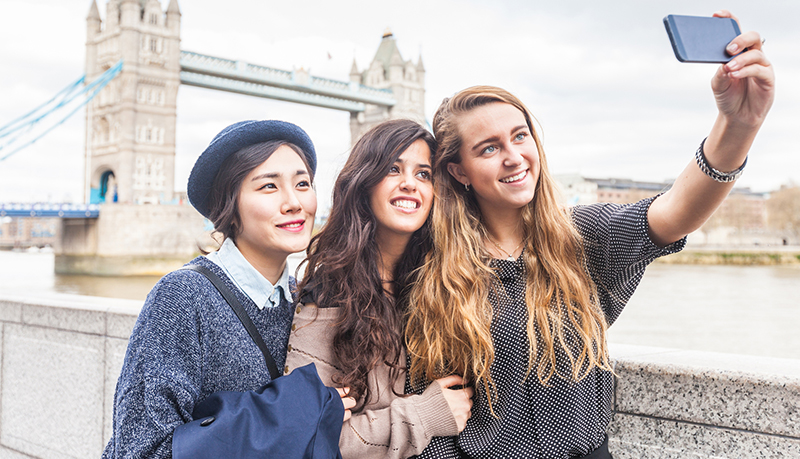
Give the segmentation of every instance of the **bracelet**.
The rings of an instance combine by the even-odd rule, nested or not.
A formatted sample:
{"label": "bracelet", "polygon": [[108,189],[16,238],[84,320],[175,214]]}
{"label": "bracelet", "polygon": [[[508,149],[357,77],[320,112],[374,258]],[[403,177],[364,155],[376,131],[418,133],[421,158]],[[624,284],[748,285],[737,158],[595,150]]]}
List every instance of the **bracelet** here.
{"label": "bracelet", "polygon": [[719,171],[710,166],[708,163],[703,150],[704,143],[706,139],[704,139],[697,150],[695,157],[697,163],[701,171],[716,182],[725,183],[729,183],[735,181],[742,175],[744,167],[747,163],[747,156],[741,166],[735,170],[727,173]]}

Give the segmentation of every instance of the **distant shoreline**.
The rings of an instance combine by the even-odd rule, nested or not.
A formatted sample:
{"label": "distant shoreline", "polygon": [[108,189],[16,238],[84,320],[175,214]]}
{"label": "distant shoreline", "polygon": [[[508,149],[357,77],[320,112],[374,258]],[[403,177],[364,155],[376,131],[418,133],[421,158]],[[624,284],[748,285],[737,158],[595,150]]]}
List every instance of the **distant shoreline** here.
{"label": "distant shoreline", "polygon": [[741,266],[764,265],[796,265],[800,268],[800,247],[794,246],[787,247],[718,247],[714,248],[704,247],[688,247],[679,253],[659,258],[656,262],[671,264],[716,265],[737,265]]}

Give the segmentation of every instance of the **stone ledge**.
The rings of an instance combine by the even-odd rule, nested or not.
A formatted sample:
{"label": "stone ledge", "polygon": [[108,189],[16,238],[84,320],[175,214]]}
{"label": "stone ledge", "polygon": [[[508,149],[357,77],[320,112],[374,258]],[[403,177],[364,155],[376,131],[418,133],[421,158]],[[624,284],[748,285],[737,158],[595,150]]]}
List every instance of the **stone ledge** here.
{"label": "stone ledge", "polygon": [[782,359],[690,351],[615,345],[611,347],[616,375],[615,410],[620,413],[649,416],[653,417],[767,434],[800,438],[800,360]]}

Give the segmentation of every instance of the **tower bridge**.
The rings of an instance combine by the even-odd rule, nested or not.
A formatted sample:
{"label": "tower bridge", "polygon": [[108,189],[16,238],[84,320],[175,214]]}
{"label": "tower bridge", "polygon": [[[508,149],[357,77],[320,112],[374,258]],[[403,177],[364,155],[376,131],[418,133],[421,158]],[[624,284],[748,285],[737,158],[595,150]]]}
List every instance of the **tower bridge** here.
{"label": "tower bridge", "polygon": [[51,204],[29,206],[3,205],[0,211],[2,217],[59,217],[59,235],[54,246],[56,272],[109,275],[152,274],[163,273],[180,266],[197,253],[198,239],[206,225],[203,218],[189,205],[176,205],[175,182],[175,160],[177,95],[181,84],[350,112],[350,129],[352,143],[373,126],[388,119],[407,118],[424,124],[425,70],[421,58],[415,63],[402,58],[393,35],[388,30],[384,33],[374,58],[366,69],[359,70],[354,59],[349,75],[342,81],[312,75],[305,69],[284,70],[180,49],[181,12],[177,0],[170,0],[165,10],[159,0],[107,0],[105,20],[100,15],[96,0],[92,1],[86,20],[86,52],[84,85],[106,84],[86,105],[85,167],[84,176],[85,202],[89,207],[61,207]]}
{"label": "tower bridge", "polygon": [[374,125],[387,119],[409,118],[424,124],[424,67],[420,58],[417,64],[403,59],[391,32],[385,32],[374,58],[368,69],[360,72],[354,60],[348,80],[340,81],[311,75],[305,69],[285,70],[180,49],[180,31],[181,13],[177,0],[171,0],[164,11],[159,0],[108,0],[105,21],[101,19],[97,3],[93,0],[87,17],[86,78],[87,85],[121,59],[124,63],[121,73],[104,88],[87,107],[85,191],[90,203],[111,202],[147,204],[170,202],[174,197],[175,134],[177,92],[181,84],[346,111],[350,113],[351,138],[353,142]]}

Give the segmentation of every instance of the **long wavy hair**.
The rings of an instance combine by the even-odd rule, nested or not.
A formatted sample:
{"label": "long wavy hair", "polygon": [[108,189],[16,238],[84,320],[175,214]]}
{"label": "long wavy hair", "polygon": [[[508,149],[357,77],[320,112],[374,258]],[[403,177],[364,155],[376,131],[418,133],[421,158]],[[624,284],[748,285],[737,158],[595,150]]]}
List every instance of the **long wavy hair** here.
{"label": "long wavy hair", "polygon": [[554,375],[579,381],[595,366],[610,370],[605,336],[606,322],[597,300],[596,287],[587,271],[581,239],[568,214],[558,203],[555,183],[548,170],[542,145],[529,112],[519,99],[501,88],[478,86],[466,89],[443,101],[434,117],[433,128],[439,147],[433,169],[437,201],[432,213],[432,250],[419,270],[418,281],[410,291],[406,335],[406,343],[411,360],[410,373],[414,381],[435,379],[450,374],[459,374],[469,381],[483,386],[491,403],[495,389],[489,369],[495,357],[490,327],[493,313],[489,300],[490,291],[503,296],[502,284],[490,265],[492,257],[485,247],[488,236],[477,201],[447,170],[448,163],[461,163],[459,120],[475,108],[492,103],[508,103],[522,112],[536,144],[541,167],[533,200],[523,208],[521,222],[524,231],[525,301],[527,308],[527,333],[529,345],[528,374],[534,371],[541,383],[546,385]]}
{"label": "long wavy hair", "polygon": [[399,362],[403,346],[402,323],[409,286],[412,282],[415,269],[419,267],[430,248],[430,215],[419,230],[414,233],[393,271],[394,295],[385,292],[379,270],[380,254],[376,239],[377,222],[370,204],[371,191],[387,176],[391,167],[403,152],[416,141],[422,139],[433,153],[437,150],[433,135],[417,123],[409,120],[392,120],[380,124],[369,131],[354,145],[347,161],[335,182],[329,220],[324,227],[310,242],[304,279],[299,287],[300,293],[313,292],[312,298],[319,307],[342,307],[333,340],[335,363],[342,373],[334,375],[334,382],[351,388],[351,393],[358,401],[362,396],[366,405],[370,398],[367,376],[370,370],[383,363],[390,367],[390,377],[393,382],[406,362]]}

